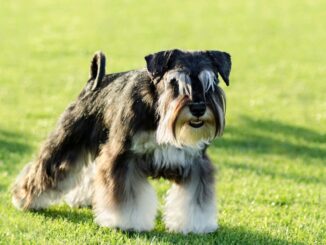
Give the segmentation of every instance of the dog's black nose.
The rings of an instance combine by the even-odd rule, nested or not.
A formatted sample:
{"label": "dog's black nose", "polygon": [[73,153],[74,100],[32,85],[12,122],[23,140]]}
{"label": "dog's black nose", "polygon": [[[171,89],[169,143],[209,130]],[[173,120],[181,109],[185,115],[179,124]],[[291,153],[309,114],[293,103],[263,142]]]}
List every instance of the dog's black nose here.
{"label": "dog's black nose", "polygon": [[191,103],[189,106],[190,111],[193,115],[197,117],[202,117],[200,116],[204,115],[205,111],[206,111],[206,107],[205,103],[201,103],[203,102],[199,103]]}

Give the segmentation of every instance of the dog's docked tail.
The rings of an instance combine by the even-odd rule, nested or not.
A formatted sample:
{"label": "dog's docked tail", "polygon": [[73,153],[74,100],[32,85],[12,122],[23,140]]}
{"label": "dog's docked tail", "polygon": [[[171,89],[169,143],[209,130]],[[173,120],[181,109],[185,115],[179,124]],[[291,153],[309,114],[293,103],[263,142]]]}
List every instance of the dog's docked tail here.
{"label": "dog's docked tail", "polygon": [[90,73],[89,82],[93,83],[92,84],[91,89],[93,91],[97,89],[99,87],[102,80],[105,74],[106,58],[103,52],[99,51],[95,53],[92,59],[90,67]]}

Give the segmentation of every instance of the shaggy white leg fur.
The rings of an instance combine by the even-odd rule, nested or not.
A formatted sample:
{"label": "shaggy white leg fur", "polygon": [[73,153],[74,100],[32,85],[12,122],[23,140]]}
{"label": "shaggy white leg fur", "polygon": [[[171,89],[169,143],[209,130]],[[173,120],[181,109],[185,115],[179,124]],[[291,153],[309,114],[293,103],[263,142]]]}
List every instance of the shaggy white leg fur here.
{"label": "shaggy white leg fur", "polygon": [[145,177],[135,177],[135,175],[128,173],[130,174],[126,178],[125,188],[124,192],[125,196],[124,201],[120,203],[114,203],[108,196],[110,191],[109,187],[96,188],[94,195],[94,202],[95,222],[101,226],[113,228],[119,228],[123,230],[146,231],[153,229],[155,219],[157,203],[156,193]]}
{"label": "shaggy white leg fur", "polygon": [[174,184],[168,192],[166,199],[164,221],[169,231],[180,232],[185,234],[190,232],[197,233],[207,233],[215,231],[218,228],[217,221],[214,190],[210,191],[211,195],[204,200],[202,198],[205,192],[203,184],[197,176],[197,178],[192,178],[191,182],[180,185]]}
{"label": "shaggy white leg fur", "polygon": [[[29,207],[28,209],[35,210],[43,209],[55,204],[60,203],[61,199],[61,194],[60,194],[56,191],[49,190],[49,191],[44,192],[34,199],[32,203]],[[12,202],[15,207],[16,208],[20,210],[24,208],[23,207],[25,203],[25,198],[18,198],[17,196],[13,196],[12,198]]]}
{"label": "shaggy white leg fur", "polygon": [[75,188],[68,192],[65,197],[65,202],[71,207],[84,207],[91,206],[94,189],[93,183],[95,172],[95,163],[93,163],[83,168],[81,172],[80,181]]}
{"label": "shaggy white leg fur", "polygon": [[[40,209],[45,208],[53,204],[60,202],[61,196],[60,194],[59,196],[57,191],[49,190],[48,191],[41,193],[39,196],[35,197],[32,203],[29,207],[29,209],[33,209],[36,210]],[[32,163],[28,163],[23,169],[20,173],[16,179],[15,186],[16,189],[20,190],[17,194],[19,195],[13,195],[12,200],[13,205],[18,209],[23,209],[24,204],[25,206],[26,199],[25,197],[26,195],[23,190],[22,185],[25,177],[31,169],[32,165]]]}
{"label": "shaggy white leg fur", "polygon": [[[82,152],[74,165],[76,166],[69,173],[67,177],[63,180],[58,182],[57,187],[45,190],[37,196],[34,196],[32,202],[27,209],[32,209],[36,210],[46,208],[54,204],[61,203],[65,194],[66,194],[75,187],[81,180],[83,174],[81,170],[91,161],[91,155],[86,152]],[[17,191],[17,195],[13,195],[12,202],[14,206],[18,209],[22,209],[25,204],[26,200],[26,194],[22,187],[24,183],[26,176],[30,171],[34,171],[32,163],[28,163],[24,168],[18,176],[14,185]],[[88,192],[84,194],[90,194]]]}

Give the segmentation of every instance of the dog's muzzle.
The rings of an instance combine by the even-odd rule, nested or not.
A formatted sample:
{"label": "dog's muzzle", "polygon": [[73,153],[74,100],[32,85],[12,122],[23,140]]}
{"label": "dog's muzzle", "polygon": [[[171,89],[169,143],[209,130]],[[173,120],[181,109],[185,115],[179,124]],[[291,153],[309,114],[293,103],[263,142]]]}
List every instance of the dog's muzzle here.
{"label": "dog's muzzle", "polygon": [[196,146],[202,142],[207,142],[213,139],[216,135],[216,118],[213,111],[210,106],[203,102],[193,102],[186,98],[181,100],[175,111],[175,117],[173,120],[173,127],[172,125],[174,136],[175,138],[180,145]]}
{"label": "dog's muzzle", "polygon": [[189,123],[190,126],[194,128],[199,128],[203,126],[204,125],[204,121],[199,118],[201,117],[205,114],[206,110],[206,104],[202,102],[198,102],[200,103],[190,103],[189,105],[189,109],[191,113],[194,117],[197,117],[193,120],[190,120]]}
{"label": "dog's muzzle", "polygon": [[206,104],[204,102],[200,102],[198,103],[193,103],[189,104],[189,108],[191,113],[192,113],[192,115],[196,117],[200,117],[203,116],[206,110]]}

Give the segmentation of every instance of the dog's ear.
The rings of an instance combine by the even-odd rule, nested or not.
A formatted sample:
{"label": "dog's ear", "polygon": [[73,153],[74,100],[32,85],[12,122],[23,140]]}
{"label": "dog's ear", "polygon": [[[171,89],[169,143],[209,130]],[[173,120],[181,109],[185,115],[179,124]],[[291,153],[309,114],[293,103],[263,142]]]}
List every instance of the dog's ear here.
{"label": "dog's ear", "polygon": [[151,78],[156,84],[168,69],[169,68],[169,64],[171,61],[180,50],[175,49],[173,50],[163,51],[148,55],[145,58],[147,66],[147,69],[149,73]]}
{"label": "dog's ear", "polygon": [[89,82],[92,82],[92,86],[91,89],[92,91],[96,90],[103,78],[105,74],[106,58],[104,54],[100,51],[99,51],[95,53],[91,61],[90,69]]}
{"label": "dog's ear", "polygon": [[229,76],[231,69],[231,57],[229,53],[218,51],[206,51],[207,55],[209,56],[212,61],[218,72],[222,77],[227,86],[229,86]]}

